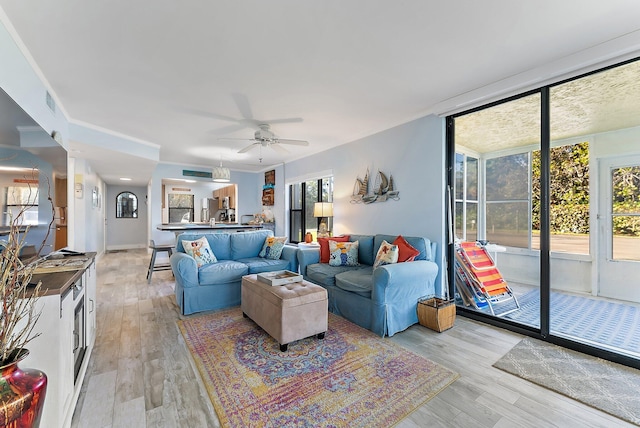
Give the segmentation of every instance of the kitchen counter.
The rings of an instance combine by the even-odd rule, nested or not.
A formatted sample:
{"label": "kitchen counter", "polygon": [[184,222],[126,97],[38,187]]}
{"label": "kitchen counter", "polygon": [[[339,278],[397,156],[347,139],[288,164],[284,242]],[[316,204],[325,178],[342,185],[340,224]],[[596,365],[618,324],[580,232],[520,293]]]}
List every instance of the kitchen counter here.
{"label": "kitchen counter", "polygon": [[38,267],[32,277],[31,283],[35,284],[39,281],[42,281],[40,292],[40,296],[61,295],[75,283],[78,278],[82,276],[87,268],[94,260],[96,253],[92,252],[82,256],[67,256],[62,259],[57,259],[62,261],[73,260],[82,260],[83,264],[74,269],[67,268],[57,269],[53,267],[49,270]]}
{"label": "kitchen counter", "polygon": [[258,224],[250,225],[227,222],[217,222],[212,226],[208,223],[175,223],[161,224],[157,226],[157,229],[163,231],[171,231],[179,233],[185,231],[237,231],[261,229],[264,227]]}

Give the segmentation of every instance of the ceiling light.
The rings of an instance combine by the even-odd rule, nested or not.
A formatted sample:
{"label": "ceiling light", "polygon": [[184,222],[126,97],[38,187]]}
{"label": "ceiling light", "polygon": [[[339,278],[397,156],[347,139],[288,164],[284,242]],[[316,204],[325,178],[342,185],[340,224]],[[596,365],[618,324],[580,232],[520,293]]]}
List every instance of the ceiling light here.
{"label": "ceiling light", "polygon": [[0,166],[0,171],[13,172],[37,172],[38,170],[37,168],[25,167],[20,167],[4,166]]}
{"label": "ceiling light", "polygon": [[230,180],[230,170],[227,168],[222,166],[222,161],[220,161],[220,166],[214,167],[212,171],[212,180],[215,182],[229,182]]}
{"label": "ceiling light", "polygon": [[120,180],[123,181],[132,181],[132,179],[127,177],[121,177]]}

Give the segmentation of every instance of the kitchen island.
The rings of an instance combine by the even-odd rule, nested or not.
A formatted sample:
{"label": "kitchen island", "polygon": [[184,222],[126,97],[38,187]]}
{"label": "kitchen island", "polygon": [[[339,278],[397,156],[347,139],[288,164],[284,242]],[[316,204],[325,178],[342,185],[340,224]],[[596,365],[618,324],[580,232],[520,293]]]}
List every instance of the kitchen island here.
{"label": "kitchen island", "polygon": [[242,232],[250,230],[255,230],[264,228],[261,224],[251,224],[251,225],[226,222],[216,222],[213,226],[208,223],[167,223],[158,225],[157,229],[161,231],[169,231],[174,232],[177,236],[182,233],[187,232],[197,232],[208,233],[225,232],[229,233],[238,232]]}

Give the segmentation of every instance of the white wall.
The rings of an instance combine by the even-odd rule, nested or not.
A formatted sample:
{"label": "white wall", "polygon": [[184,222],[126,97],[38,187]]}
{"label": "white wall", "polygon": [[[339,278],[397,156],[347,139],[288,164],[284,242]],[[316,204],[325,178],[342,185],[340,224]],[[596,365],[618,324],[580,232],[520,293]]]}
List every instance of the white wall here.
{"label": "white wall", "polygon": [[[146,248],[148,245],[148,240],[147,191],[147,187],[106,185],[106,192],[105,202],[106,210],[106,250],[118,250],[123,249]],[[136,195],[138,199],[138,218],[116,218],[116,201],[117,195],[122,192],[130,192]]]}
{"label": "white wall", "polygon": [[[73,167],[69,172],[68,180],[72,189],[74,184],[81,184],[83,189],[81,196],[72,191],[68,197],[68,210],[74,213],[74,217],[69,220],[68,224],[73,232],[69,234],[69,248],[78,251],[94,251],[100,254],[104,252],[105,248],[104,229],[105,196],[106,187],[102,179],[92,170],[91,166],[85,159],[73,159]],[[97,188],[101,199],[98,207],[93,205],[93,188]],[[70,172],[74,171],[73,176]]]}
{"label": "white wall", "polygon": [[[443,276],[443,247],[445,243],[445,175],[444,171],[445,155],[445,120],[435,116],[427,116],[345,145],[340,146],[310,157],[286,164],[286,177],[313,176],[314,172],[332,171],[334,178],[334,234],[398,234],[427,237],[438,245],[437,258],[440,270],[438,281],[439,295]],[[351,197],[357,176],[363,177],[368,167],[372,186],[378,170],[393,176],[395,187],[399,192],[400,200],[368,204],[352,204]]]}

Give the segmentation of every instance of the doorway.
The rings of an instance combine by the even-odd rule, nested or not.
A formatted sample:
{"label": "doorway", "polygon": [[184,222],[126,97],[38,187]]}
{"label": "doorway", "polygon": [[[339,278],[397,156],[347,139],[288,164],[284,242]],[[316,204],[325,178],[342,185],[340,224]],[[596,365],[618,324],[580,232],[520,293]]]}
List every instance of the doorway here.
{"label": "doorway", "polygon": [[599,241],[597,258],[598,270],[598,296],[640,303],[640,287],[635,279],[640,277],[640,155],[601,159],[599,163],[599,173],[600,195],[598,207],[598,225]]}

